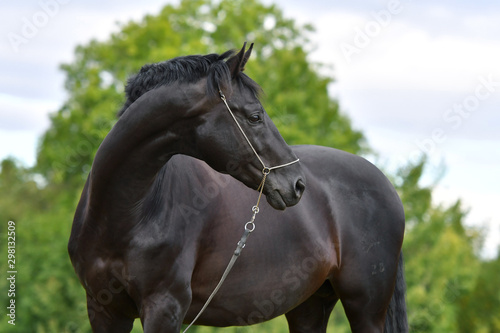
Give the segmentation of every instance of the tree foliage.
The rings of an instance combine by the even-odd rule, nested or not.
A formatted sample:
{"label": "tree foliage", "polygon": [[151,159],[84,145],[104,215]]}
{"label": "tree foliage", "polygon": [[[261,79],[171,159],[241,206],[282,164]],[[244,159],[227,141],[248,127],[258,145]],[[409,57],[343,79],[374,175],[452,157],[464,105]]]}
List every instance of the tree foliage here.
{"label": "tree foliage", "polygon": [[[97,148],[115,121],[117,112],[124,101],[123,91],[127,77],[140,69],[142,65],[166,60],[180,55],[218,53],[241,46],[244,41],[255,42],[255,51],[247,67],[247,73],[264,88],[263,104],[289,144],[324,144],[355,153],[370,151],[362,133],[352,128],[349,118],[340,112],[338,103],[327,95],[327,86],[334,80],[319,73],[320,64],[312,63],[308,58],[311,47],[307,37],[313,32],[312,26],[300,26],[284,16],[276,5],[265,5],[256,0],[223,0],[215,2],[207,0],[185,0],[176,5],[167,5],[156,15],[148,15],[140,21],[126,23],[106,41],[92,41],[75,49],[75,61],[61,66],[66,78],[67,101],[51,116],[51,126],[40,140],[36,166],[27,169],[9,158],[1,163],[0,182],[0,216],[2,221],[15,220],[18,228],[18,279],[17,283],[18,319],[15,328],[1,320],[0,332],[89,332],[84,293],[72,269],[66,250],[74,210]],[[500,295],[494,284],[500,268],[499,261],[482,262],[479,257],[480,232],[464,226],[466,211],[459,202],[448,207],[432,204],[432,188],[419,185],[426,165],[424,161],[401,168],[392,178],[405,205],[408,228],[404,246],[410,323],[414,332],[499,332],[499,320],[489,314],[500,309]],[[228,332],[251,332],[255,331],[288,332],[283,318],[256,327],[224,329]],[[340,303],[332,316],[329,332],[350,332]],[[5,293],[0,293],[0,303],[6,305],[8,301]],[[194,328],[199,332],[215,332],[212,328]],[[7,282],[1,279],[0,290],[6,290]],[[0,232],[5,235],[6,224],[2,223]],[[1,260],[1,271],[8,271]],[[5,237],[0,241],[4,249]]]}
{"label": "tree foliage", "polygon": [[478,276],[471,292],[466,294],[460,301],[458,315],[457,332],[463,333],[470,332],[483,332],[487,333],[496,332],[500,332],[500,318],[497,313],[500,313],[500,290],[498,287],[498,278],[500,271],[500,255],[496,259],[483,262],[479,270]]}
{"label": "tree foliage", "polygon": [[178,6],[168,5],[156,16],[147,15],[141,22],[129,22],[104,42],[93,41],[76,49],[76,61],[61,66],[66,75],[65,86],[69,96],[64,106],[52,116],[52,125],[42,138],[38,154],[37,169],[52,182],[72,182],[77,185],[89,171],[93,155],[112,124],[123,100],[124,83],[128,76],[139,70],[143,64],[163,61],[181,55],[215,53],[221,53],[229,49],[241,47],[244,41],[255,42],[255,51],[246,67],[249,75],[262,86],[265,92],[264,103],[270,116],[274,119],[283,136],[290,144],[311,143],[333,146],[356,153],[366,148],[362,134],[351,127],[349,119],[339,112],[338,104],[327,95],[327,86],[333,79],[321,76],[307,58],[308,39],[306,34],[312,28],[299,26],[292,20],[284,18],[282,12],[274,5],[266,6],[255,0],[222,1],[215,3],[207,0],[181,1]]}
{"label": "tree foliage", "polygon": [[404,203],[407,222],[407,229],[403,247],[407,287],[407,297],[409,321],[412,332],[458,332],[460,316],[460,304],[466,295],[470,295],[478,274],[480,263],[478,256],[478,245],[481,241],[480,231],[463,226],[466,212],[459,200],[449,207],[432,204],[432,188],[420,187],[420,182],[425,166],[425,159],[414,165],[409,165],[398,172],[396,183],[398,191]]}

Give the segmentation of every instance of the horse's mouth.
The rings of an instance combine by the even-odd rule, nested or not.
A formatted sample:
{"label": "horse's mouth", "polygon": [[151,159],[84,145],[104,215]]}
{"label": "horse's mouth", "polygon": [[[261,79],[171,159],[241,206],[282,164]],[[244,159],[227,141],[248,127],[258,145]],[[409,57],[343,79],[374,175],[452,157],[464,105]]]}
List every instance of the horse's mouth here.
{"label": "horse's mouth", "polygon": [[274,190],[266,194],[266,198],[268,202],[274,209],[281,210],[285,210],[286,206],[292,206],[287,204],[283,198],[278,190]]}

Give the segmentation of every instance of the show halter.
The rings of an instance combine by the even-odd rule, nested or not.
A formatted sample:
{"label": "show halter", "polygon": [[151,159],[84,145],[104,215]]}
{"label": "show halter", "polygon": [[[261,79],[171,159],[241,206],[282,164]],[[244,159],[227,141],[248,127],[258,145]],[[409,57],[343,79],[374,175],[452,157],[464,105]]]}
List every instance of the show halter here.
{"label": "show halter", "polygon": [[228,104],[225,96],[219,87],[220,97],[248,144],[255,155],[262,165],[263,167],[262,171],[263,177],[257,191],[259,191],[257,202],[252,208],[253,215],[250,220],[244,225],[244,232],[240,240],[237,244],[237,246],[230,261],[223,274],[219,282],[197,315],[185,329],[183,333],[187,332],[188,330],[196,321],[206,309],[222,285],[242,251],[251,232],[255,231],[255,220],[256,216],[259,212],[259,206],[265,183],[267,176],[273,170],[291,165],[300,161],[299,159],[280,165],[271,167],[267,167],[251,143],[249,139],[240,125]]}

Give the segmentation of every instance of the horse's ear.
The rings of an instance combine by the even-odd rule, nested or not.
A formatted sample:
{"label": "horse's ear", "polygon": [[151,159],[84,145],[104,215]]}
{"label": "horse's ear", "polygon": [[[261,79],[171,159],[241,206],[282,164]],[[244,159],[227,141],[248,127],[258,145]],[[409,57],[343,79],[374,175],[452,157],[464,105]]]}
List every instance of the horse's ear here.
{"label": "horse's ear", "polygon": [[245,67],[246,64],[251,55],[254,43],[251,43],[250,47],[245,53],[241,67],[241,71],[244,71]]}
{"label": "horse's ear", "polygon": [[246,45],[247,43],[245,42],[241,50],[235,55],[229,59],[228,58],[227,64],[229,68],[232,78],[236,77],[236,75],[240,72],[244,71],[244,67],[250,56],[253,48],[253,42],[251,45],[249,49],[245,52]]}

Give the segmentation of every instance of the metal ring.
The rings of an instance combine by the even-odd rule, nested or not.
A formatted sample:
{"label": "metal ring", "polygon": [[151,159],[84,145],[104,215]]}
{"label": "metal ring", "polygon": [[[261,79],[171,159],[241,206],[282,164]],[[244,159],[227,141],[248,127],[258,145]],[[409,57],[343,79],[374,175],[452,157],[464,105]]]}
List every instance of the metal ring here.
{"label": "metal ring", "polygon": [[253,232],[255,228],[255,223],[252,221],[250,221],[245,224],[245,230],[249,232]]}
{"label": "metal ring", "polygon": [[255,214],[259,213],[259,209],[260,211],[259,207],[255,206],[252,207],[252,212],[256,213]]}
{"label": "metal ring", "polygon": [[262,172],[264,175],[268,175],[271,171],[271,168],[268,167],[264,167],[262,171]]}

